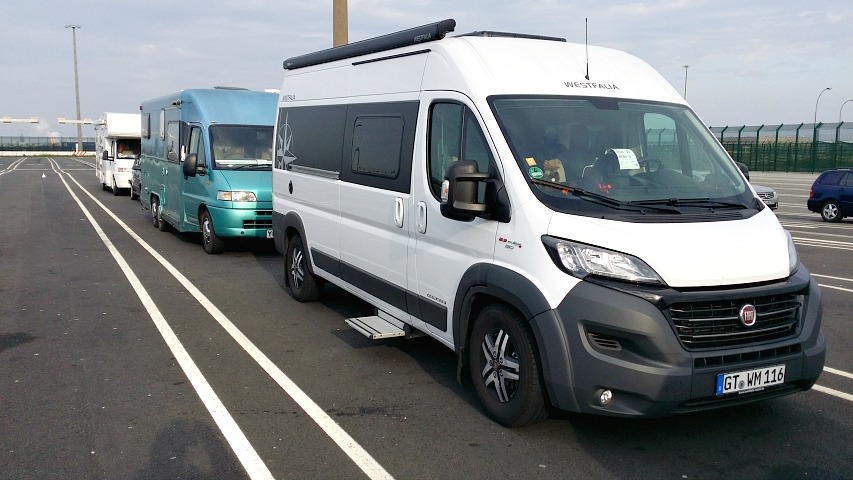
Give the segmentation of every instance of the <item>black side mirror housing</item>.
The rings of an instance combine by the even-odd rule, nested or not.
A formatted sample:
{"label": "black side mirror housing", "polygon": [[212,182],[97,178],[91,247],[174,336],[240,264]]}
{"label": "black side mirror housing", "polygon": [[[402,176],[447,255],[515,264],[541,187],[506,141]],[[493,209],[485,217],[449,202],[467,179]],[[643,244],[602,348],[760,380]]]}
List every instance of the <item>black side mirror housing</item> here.
{"label": "black side mirror housing", "polygon": [[[474,161],[467,160],[454,162],[449,166],[442,186],[440,210],[443,216],[451,219],[463,221],[471,221],[477,217],[504,222],[510,221],[510,212],[508,198],[502,182],[486,173],[478,171],[478,164]],[[481,183],[486,185],[485,203],[478,202],[478,194]]]}
{"label": "black side mirror housing", "polygon": [[195,177],[197,173],[197,166],[198,168],[197,159],[197,154],[189,154],[185,159],[183,165],[183,173],[185,177]]}

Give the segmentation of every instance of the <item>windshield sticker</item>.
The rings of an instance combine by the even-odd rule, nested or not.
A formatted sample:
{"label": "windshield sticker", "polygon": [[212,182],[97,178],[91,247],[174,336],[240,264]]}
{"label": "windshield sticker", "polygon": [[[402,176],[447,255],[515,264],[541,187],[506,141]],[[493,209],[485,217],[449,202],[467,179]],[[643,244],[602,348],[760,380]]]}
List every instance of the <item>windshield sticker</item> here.
{"label": "windshield sticker", "polygon": [[536,179],[542,179],[544,175],[543,171],[540,167],[536,166],[533,166],[529,168],[529,174],[531,178]]}
{"label": "windshield sticker", "polygon": [[534,157],[526,157],[525,160],[528,166],[531,167],[535,166],[537,163]]}
{"label": "windshield sticker", "polygon": [[617,156],[620,170],[631,170],[640,168],[638,160],[635,153],[631,149],[618,148],[608,150],[611,151]]}

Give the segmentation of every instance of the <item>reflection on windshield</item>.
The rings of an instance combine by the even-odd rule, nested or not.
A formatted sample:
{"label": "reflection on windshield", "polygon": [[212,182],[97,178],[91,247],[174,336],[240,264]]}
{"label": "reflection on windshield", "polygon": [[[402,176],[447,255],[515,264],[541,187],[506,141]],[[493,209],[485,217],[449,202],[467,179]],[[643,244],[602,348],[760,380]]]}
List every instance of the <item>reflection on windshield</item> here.
{"label": "reflection on windshield", "polygon": [[211,143],[212,147],[214,168],[223,169],[271,170],[272,162],[272,148],[273,126],[229,126],[217,125],[210,128]]}
{"label": "reflection on windshield", "polygon": [[[532,188],[543,201],[554,209],[572,212],[579,200],[592,201],[606,208],[632,211],[628,205],[674,211],[683,207],[709,208],[722,206],[752,208],[752,196],[735,165],[709,132],[690,110],[682,106],[598,98],[556,97],[493,97],[490,102],[519,167],[530,178]],[[565,191],[554,186],[566,185]]]}

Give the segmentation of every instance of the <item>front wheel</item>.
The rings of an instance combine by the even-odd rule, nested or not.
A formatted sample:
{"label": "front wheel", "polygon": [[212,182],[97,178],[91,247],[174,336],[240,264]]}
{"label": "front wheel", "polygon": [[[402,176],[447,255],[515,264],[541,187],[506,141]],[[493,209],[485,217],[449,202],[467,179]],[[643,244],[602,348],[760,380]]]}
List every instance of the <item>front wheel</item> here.
{"label": "front wheel", "polygon": [[223,252],[225,247],[225,244],[224,240],[217,236],[212,219],[208,211],[204,210],[201,214],[200,219],[203,249],[209,254],[217,254]]}
{"label": "front wheel", "polygon": [[290,293],[295,300],[302,302],[309,302],[319,299],[319,283],[317,279],[310,271],[308,265],[308,255],[304,248],[302,240],[299,235],[295,235],[289,240],[285,257],[285,274]]}
{"label": "front wheel", "polygon": [[509,427],[519,427],[544,419],[547,415],[546,404],[541,382],[541,376],[532,332],[517,312],[506,305],[492,304],[484,308],[477,317],[471,333],[468,351],[468,362],[471,378],[478,397],[489,416],[502,425]]}
{"label": "front wheel", "polygon": [[833,200],[829,200],[824,203],[821,208],[821,216],[824,221],[829,222],[840,222],[843,217],[840,206],[837,202]]}

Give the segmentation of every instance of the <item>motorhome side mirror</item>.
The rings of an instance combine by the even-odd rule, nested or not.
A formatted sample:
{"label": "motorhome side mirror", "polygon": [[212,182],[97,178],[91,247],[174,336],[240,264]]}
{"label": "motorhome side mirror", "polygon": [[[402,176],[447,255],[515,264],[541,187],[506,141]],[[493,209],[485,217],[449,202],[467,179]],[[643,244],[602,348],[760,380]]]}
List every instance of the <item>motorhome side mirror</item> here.
{"label": "motorhome side mirror", "polygon": [[183,173],[185,177],[192,177],[196,176],[197,170],[197,154],[189,154],[185,159],[183,165]]}
{"label": "motorhome side mirror", "polygon": [[479,184],[490,179],[489,175],[478,171],[476,161],[458,161],[449,166],[446,173],[446,178],[442,186],[441,198],[442,202],[440,207],[442,215],[448,218],[463,221],[471,221],[477,216],[482,216],[488,212],[488,205],[484,203],[478,203],[478,194]]}
{"label": "motorhome side mirror", "polygon": [[108,161],[109,159],[108,151],[107,150],[103,150],[102,153],[102,158],[104,161]]}

